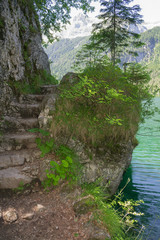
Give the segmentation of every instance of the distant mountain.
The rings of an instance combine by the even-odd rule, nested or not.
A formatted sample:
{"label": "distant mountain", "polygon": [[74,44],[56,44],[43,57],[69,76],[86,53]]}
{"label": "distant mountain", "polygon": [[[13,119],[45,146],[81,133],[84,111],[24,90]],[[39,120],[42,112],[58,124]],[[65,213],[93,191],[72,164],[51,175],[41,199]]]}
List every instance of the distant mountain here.
{"label": "distant mountain", "polygon": [[[160,88],[160,27],[154,27],[154,28],[147,31],[142,34],[142,41],[146,44],[143,48],[143,52],[144,50],[143,57],[139,60],[141,61],[148,66],[148,68],[151,72],[152,83],[155,84],[157,84]],[[141,52],[141,57],[142,55],[142,50]]]}
{"label": "distant mountain", "polygon": [[129,28],[130,31],[133,32],[140,34],[148,30],[147,29],[145,26],[144,26],[140,24],[141,25],[135,25],[131,24]]}
{"label": "distant mountain", "polygon": [[158,21],[156,22],[144,22],[144,24],[143,24],[148,30],[154,28],[155,27],[159,27],[160,26],[160,22]]}
{"label": "distant mountain", "polygon": [[51,63],[50,65],[52,74],[56,75],[59,78],[57,79],[61,79],[67,72],[72,71],[73,71],[72,67],[74,63],[75,58],[77,51],[79,51],[86,42],[88,41],[89,37],[76,37],[78,38],[68,39],[61,39],[61,40],[56,42],[51,45],[45,50],[48,56]]}
{"label": "distant mountain", "polygon": [[61,38],[72,38],[88,36],[91,34],[92,28],[92,24],[96,22],[94,21],[97,21],[94,16],[92,17],[88,17],[82,13],[79,13],[71,19],[71,24],[67,25],[66,30],[62,31]]}
{"label": "distant mountain", "polygon": [[[70,71],[73,71],[71,67],[73,66],[74,61],[76,53],[81,49],[82,45],[86,43],[88,41],[89,37],[89,36],[86,37],[79,37],[71,39],[63,39],[58,42],[56,42],[51,45],[46,49],[46,53],[48,54],[50,60],[52,61],[51,66],[52,73],[56,74],[60,80],[64,74]],[[138,52],[139,56],[131,59],[135,61],[140,62],[148,66],[149,70],[151,70],[152,83],[156,83],[160,86],[160,27],[156,27],[154,28],[146,31],[141,34],[141,39],[145,44]],[[141,30],[137,29],[137,31],[142,31],[142,28]],[[130,59],[126,59],[127,62]],[[143,30],[145,29],[144,27]]]}
{"label": "distant mountain", "polygon": [[[95,17],[95,14],[90,14],[90,16],[88,17],[84,14],[83,13],[79,13],[71,19],[71,23],[66,26],[66,30],[63,30],[60,36],[62,37],[60,38],[71,38],[82,37],[91,35],[91,32],[93,28],[92,26],[93,24],[98,22],[99,21],[98,18]],[[137,33],[141,33],[147,30],[147,29],[144,25],[140,25],[134,26],[136,25],[130,25],[130,30],[135,32]]]}
{"label": "distant mountain", "polygon": [[[152,29],[150,29],[146,31],[141,34],[141,41],[145,43],[145,45],[138,50],[138,56],[135,58],[129,57],[131,58],[130,61],[135,61],[144,65],[147,66],[149,71],[151,71],[151,84],[160,86],[160,27],[155,27]],[[129,59],[126,59],[126,63],[128,60]]]}

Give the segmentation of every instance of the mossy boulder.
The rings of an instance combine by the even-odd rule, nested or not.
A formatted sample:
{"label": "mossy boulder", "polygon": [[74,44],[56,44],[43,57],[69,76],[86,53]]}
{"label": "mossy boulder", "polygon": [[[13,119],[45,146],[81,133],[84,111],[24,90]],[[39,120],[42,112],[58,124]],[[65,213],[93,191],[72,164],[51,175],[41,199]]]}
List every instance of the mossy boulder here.
{"label": "mossy boulder", "polygon": [[69,72],[68,73],[64,75],[61,81],[61,82],[62,87],[65,83],[65,85],[77,83],[80,79],[79,75],[77,73]]}

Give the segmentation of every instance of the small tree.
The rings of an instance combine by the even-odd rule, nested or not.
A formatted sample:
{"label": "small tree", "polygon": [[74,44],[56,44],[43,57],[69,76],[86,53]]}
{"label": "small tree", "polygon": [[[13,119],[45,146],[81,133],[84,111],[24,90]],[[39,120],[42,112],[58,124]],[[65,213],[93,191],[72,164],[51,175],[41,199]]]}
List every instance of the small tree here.
{"label": "small tree", "polygon": [[98,64],[103,62],[104,52],[104,51],[99,48],[96,48],[96,46],[93,41],[92,42],[88,42],[88,43],[82,46],[81,50],[77,52],[73,68],[74,68],[74,70],[78,71],[78,72],[83,70],[83,69],[87,67],[91,68]]}
{"label": "small tree", "polygon": [[[139,41],[140,35],[130,30],[130,26],[131,24],[135,25],[143,22],[142,17],[139,13],[141,9],[140,9],[139,5],[127,6],[134,0],[101,0],[101,8],[100,12],[102,13],[98,17],[100,21],[99,23],[93,25],[93,34],[91,38],[92,41],[96,42],[96,45],[104,48],[105,51],[109,50],[111,56],[111,60],[114,66],[118,59],[123,47],[126,50],[127,47],[132,44],[132,46],[137,47],[142,46],[142,43]],[[135,53],[132,51],[127,51],[131,54]]]}

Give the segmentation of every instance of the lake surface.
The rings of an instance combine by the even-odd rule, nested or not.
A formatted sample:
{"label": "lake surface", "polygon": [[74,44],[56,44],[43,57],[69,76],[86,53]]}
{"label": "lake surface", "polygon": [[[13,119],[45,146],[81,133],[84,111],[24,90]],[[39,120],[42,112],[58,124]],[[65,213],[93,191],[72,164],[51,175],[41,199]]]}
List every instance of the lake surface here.
{"label": "lake surface", "polygon": [[[156,113],[151,119],[146,119],[145,123],[140,125],[139,130],[137,134],[137,138],[140,144],[134,149],[131,166],[130,167],[125,174],[122,182],[121,187],[124,185],[128,178],[132,179],[124,191],[124,194],[127,199],[142,200],[145,202],[136,210],[144,213],[144,216],[137,217],[140,224],[145,226],[145,230],[143,236],[143,240],[160,240],[160,114]],[[160,109],[160,98],[155,98],[154,101],[156,106]]]}

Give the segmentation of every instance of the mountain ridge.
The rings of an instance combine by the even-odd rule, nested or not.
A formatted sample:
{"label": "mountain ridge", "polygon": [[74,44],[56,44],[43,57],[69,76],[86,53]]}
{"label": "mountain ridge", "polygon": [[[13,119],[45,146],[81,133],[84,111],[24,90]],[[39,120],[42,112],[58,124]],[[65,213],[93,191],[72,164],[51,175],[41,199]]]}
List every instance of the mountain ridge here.
{"label": "mountain ridge", "polygon": [[[63,76],[63,75],[70,71],[73,71],[73,67],[76,54],[81,48],[83,44],[86,44],[89,38],[89,36],[85,36],[87,37],[81,37],[61,39],[60,41],[56,42],[49,46],[46,50],[46,52],[51,62],[51,70],[52,74],[55,74],[60,80]],[[140,55],[135,58],[133,58],[130,60],[140,63],[147,66],[150,72],[151,71],[152,71],[151,76],[152,79],[151,83],[160,85],[160,31],[160,27],[154,27],[154,28],[145,31],[145,32],[141,33],[141,41],[145,43],[145,45],[138,50],[138,55]]]}

